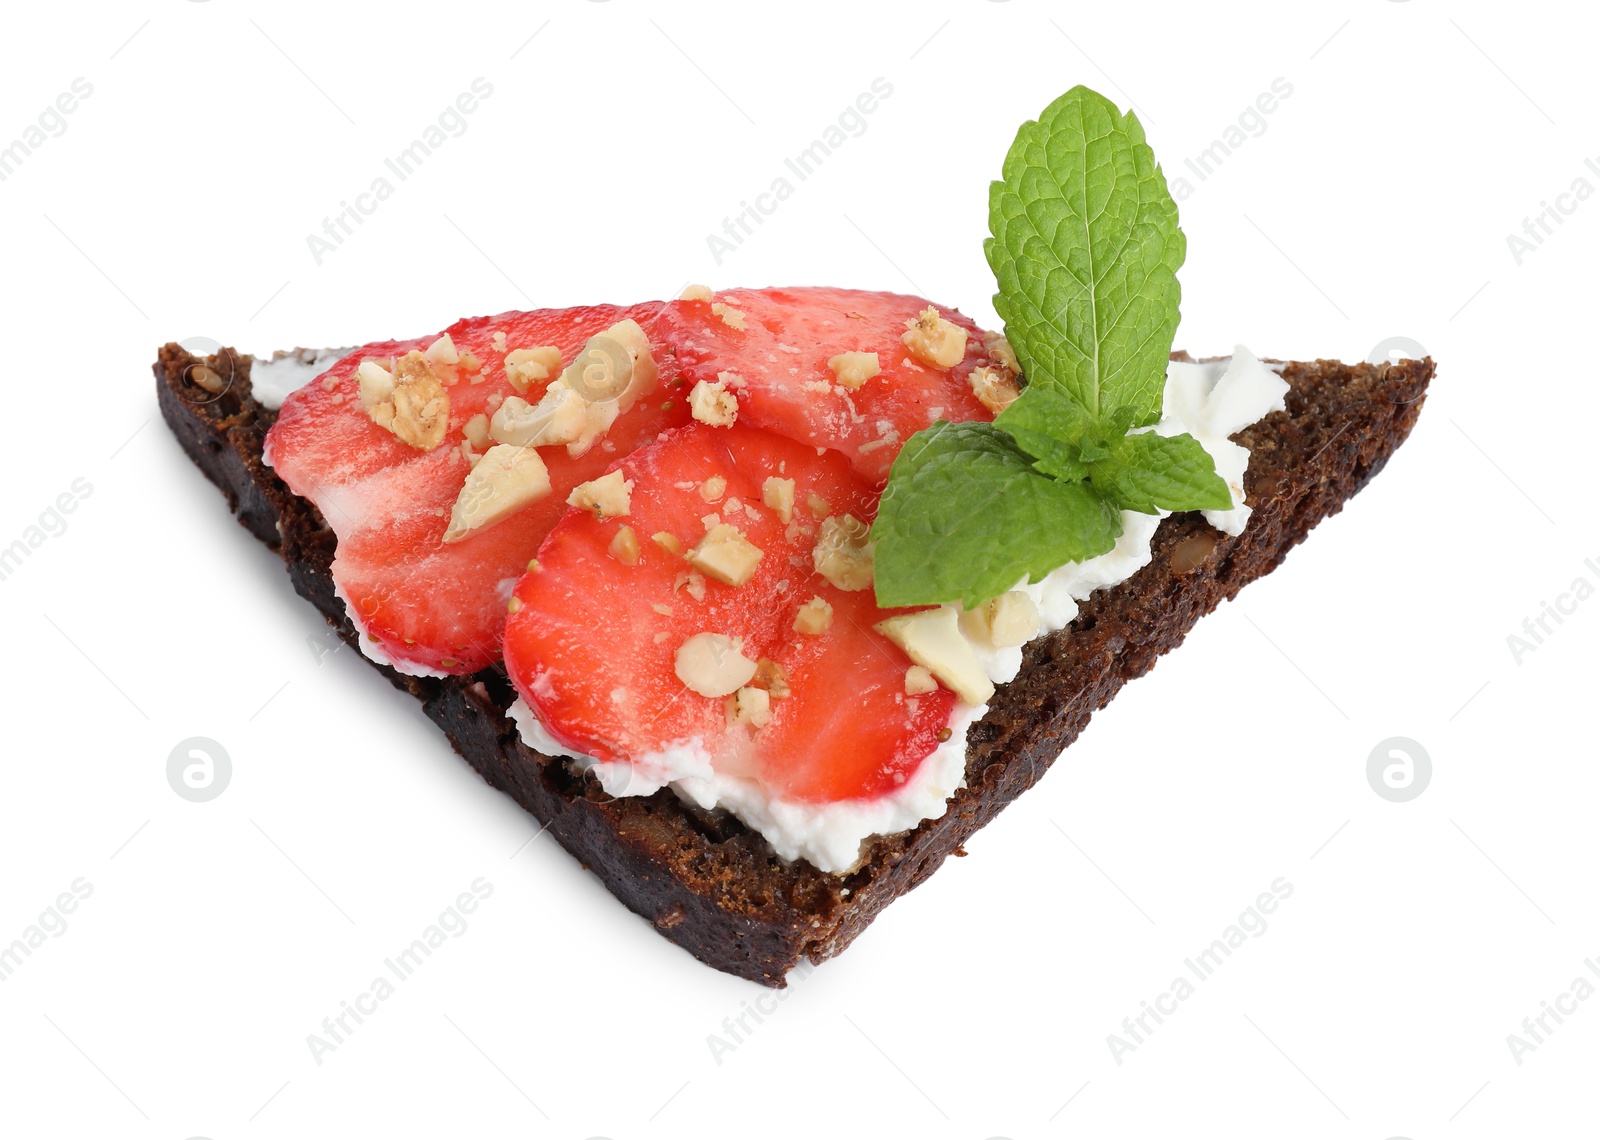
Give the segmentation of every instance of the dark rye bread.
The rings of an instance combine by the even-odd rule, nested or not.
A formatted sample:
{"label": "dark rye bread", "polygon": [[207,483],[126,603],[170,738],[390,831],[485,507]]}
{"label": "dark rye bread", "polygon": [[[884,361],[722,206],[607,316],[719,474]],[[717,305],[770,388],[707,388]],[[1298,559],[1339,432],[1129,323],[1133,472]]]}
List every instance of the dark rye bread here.
{"label": "dark rye bread", "polygon": [[[889,903],[926,879],[977,830],[1041,776],[1123,684],[1147,671],[1159,656],[1178,644],[1198,618],[1277,565],[1317,522],[1335,512],[1381,468],[1412,429],[1434,369],[1431,359],[1376,366],[1322,361],[1286,365],[1287,407],[1233,437],[1252,451],[1246,483],[1253,514],[1242,536],[1222,536],[1196,514],[1172,515],[1157,530],[1152,561],[1129,581],[1094,594],[1068,628],[1030,643],[1018,679],[999,687],[986,715],[969,731],[966,782],[943,816],[905,833],[868,840],[859,869],[846,875],[827,875],[804,863],[784,864],[758,835],[724,812],[701,812],[664,789],[649,797],[611,799],[594,782],[523,746],[506,712],[515,694],[501,668],[445,680],[412,678],[374,664],[395,686],[416,696],[453,745],[491,785],[514,797],[623,902],[671,940],[711,966],[773,987],[804,958],[818,963],[844,950]],[[251,396],[250,357],[225,349],[202,360],[169,343],[153,366],[162,414],[185,451],[225,495],[242,525],[283,555],[293,584],[352,645],[357,637],[335,595],[329,568],[336,540],[313,505],[293,495],[261,461],[263,437],[276,416]],[[194,367],[204,364],[216,377],[199,374],[219,395],[192,381]]]}

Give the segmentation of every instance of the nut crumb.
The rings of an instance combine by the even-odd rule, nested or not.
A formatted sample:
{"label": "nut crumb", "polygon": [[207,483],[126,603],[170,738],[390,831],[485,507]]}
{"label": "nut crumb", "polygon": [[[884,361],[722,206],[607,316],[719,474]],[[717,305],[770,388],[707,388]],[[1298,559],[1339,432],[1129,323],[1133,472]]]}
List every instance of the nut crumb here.
{"label": "nut crumb", "polygon": [[608,546],[608,553],[620,563],[627,566],[637,565],[640,555],[640,548],[635,532],[628,525],[622,525]]}
{"label": "nut crumb", "polygon": [[826,363],[841,385],[853,391],[859,389],[868,380],[880,374],[881,370],[878,353],[850,351],[831,356]]}
{"label": "nut crumb", "polygon": [[620,468],[603,476],[576,486],[568,496],[567,503],[580,509],[593,511],[599,518],[607,518],[625,516],[630,512],[633,481],[626,480]]}
{"label": "nut crumb", "polygon": [[935,307],[929,306],[915,318],[906,322],[906,331],[902,336],[902,342],[914,358],[928,366],[947,369],[960,362],[965,353],[967,334],[961,327],[943,318]]}
{"label": "nut crumb", "polygon": [[833,608],[831,604],[819,596],[814,596],[811,600],[802,605],[798,611],[793,624],[793,629],[799,633],[809,635],[820,635],[831,626],[833,618]]}
{"label": "nut crumb", "polygon": [[745,313],[722,302],[714,302],[711,307],[712,313],[716,316],[727,326],[737,331],[744,331],[746,327]]}
{"label": "nut crumb", "polygon": [[713,383],[702,380],[695,385],[690,394],[691,415],[696,420],[713,427],[730,427],[736,422],[738,415],[738,403],[736,398],[721,381]]}
{"label": "nut crumb", "polygon": [[871,588],[873,575],[873,559],[869,526],[849,513],[841,516],[833,516],[823,521],[813,551],[813,564],[817,572],[837,588],[848,591],[857,591]]}

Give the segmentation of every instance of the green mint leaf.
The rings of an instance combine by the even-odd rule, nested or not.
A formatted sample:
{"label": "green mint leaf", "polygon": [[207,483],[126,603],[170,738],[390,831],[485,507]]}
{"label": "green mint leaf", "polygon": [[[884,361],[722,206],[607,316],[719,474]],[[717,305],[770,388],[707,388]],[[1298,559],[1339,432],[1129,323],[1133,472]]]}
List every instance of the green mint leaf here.
{"label": "green mint leaf", "polygon": [[1088,475],[1087,462],[1099,457],[1093,439],[1095,424],[1082,404],[1059,388],[1041,385],[1027,387],[1018,399],[999,414],[994,423],[1012,437],[1020,448],[1034,458],[1035,469],[1061,480],[1080,481]]}
{"label": "green mint leaf", "polygon": [[1110,550],[1121,531],[1120,513],[1096,489],[1084,482],[1059,482],[1039,472],[1006,432],[984,422],[951,424],[943,421],[909,439],[896,459],[873,526],[876,602],[885,607],[938,604],[959,601],[972,608],[1015,587],[1026,576],[1033,580],[1068,562],[1087,559]]}
{"label": "green mint leaf", "polygon": [[1165,438],[1152,432],[1126,435],[1111,444],[1109,457],[1089,464],[1089,477],[1093,486],[1122,509],[1154,515],[1158,511],[1225,510],[1232,507],[1232,497],[1226,483],[1216,474],[1211,456],[1188,433]]}
{"label": "green mint leaf", "polygon": [[1080,401],[1095,419],[1111,409],[1131,408],[1135,427],[1158,420],[1168,357],[1178,321],[1179,286],[1175,275],[1187,248],[1166,182],[1133,112],[1122,115],[1110,100],[1082,86],[1074,88],[1021,128],[1003,163],[1002,180],[990,186],[990,237],[984,250],[1000,287],[994,301],[1030,386],[1057,385]]}

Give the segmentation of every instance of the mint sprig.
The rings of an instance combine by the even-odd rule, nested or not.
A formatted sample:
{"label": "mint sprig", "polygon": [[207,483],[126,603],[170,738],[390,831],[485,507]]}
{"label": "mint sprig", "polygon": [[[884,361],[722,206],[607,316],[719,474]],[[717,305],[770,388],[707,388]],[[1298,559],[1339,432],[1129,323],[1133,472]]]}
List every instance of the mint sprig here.
{"label": "mint sprig", "polygon": [[994,423],[938,424],[911,437],[897,457],[874,524],[876,597],[883,607],[960,602],[970,608],[1064,564],[1105,553],[1121,533],[1120,513],[1229,508],[1232,496],[1198,440],[1131,431],[1160,419],[1167,364],[1179,317],[1178,270],[1186,252],[1175,205],[1136,117],[1086,87],[1076,87],[1020,129],[990,194],[990,236],[984,250],[1000,286],[994,302],[1027,380],[1026,390]]}
{"label": "mint sprig", "polygon": [[1108,551],[1122,531],[1120,514],[1085,482],[1062,482],[1040,472],[1006,432],[987,422],[940,423],[915,434],[898,454],[874,524],[874,575],[878,605],[890,607],[959,600],[970,609],[1013,588],[1024,574],[1038,577],[1069,561],[1081,560]]}
{"label": "mint sprig", "polygon": [[1178,322],[1180,290],[1176,275],[1187,250],[1176,207],[1135,114],[1120,115],[1111,101],[1080,85],[1051,104],[1036,122],[1024,123],[1004,161],[1001,180],[990,185],[990,229],[984,251],[1000,287],[993,301],[1030,384],[1061,386],[1095,416],[1124,407],[1134,410],[1134,427],[1158,420],[1167,360]]}

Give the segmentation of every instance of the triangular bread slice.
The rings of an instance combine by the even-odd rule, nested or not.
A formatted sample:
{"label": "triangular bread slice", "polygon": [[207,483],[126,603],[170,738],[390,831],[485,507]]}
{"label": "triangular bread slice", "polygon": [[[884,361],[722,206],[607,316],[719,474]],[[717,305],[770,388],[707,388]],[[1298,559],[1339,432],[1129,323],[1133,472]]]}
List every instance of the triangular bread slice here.
{"label": "triangular bread slice", "polygon": [[[1233,437],[1251,450],[1246,489],[1253,514],[1239,537],[1223,536],[1194,512],[1166,518],[1155,535],[1152,561],[1127,582],[1095,593],[1069,627],[1030,643],[1018,678],[999,688],[985,716],[969,731],[966,781],[942,816],[904,833],[870,839],[858,870],[839,876],[779,860],[760,837],[727,813],[698,811],[664,789],[648,797],[613,799],[564,764],[526,748],[506,712],[515,694],[500,668],[444,680],[409,677],[374,663],[396,687],[414,696],[455,747],[491,785],[511,795],[621,900],[666,937],[716,969],[776,987],[803,959],[818,963],[843,951],[889,903],[925,880],[978,829],[1042,776],[1098,709],[1182,640],[1195,621],[1248,583],[1274,569],[1317,522],[1335,513],[1383,467],[1414,426],[1435,365],[1426,359],[1378,365],[1320,361],[1283,364],[1287,406]],[[335,539],[312,504],[292,494],[261,460],[263,437],[276,415],[251,394],[251,357],[226,348],[204,359],[168,343],[154,366],[160,408],[181,446],[224,495],[241,524],[282,555],[294,586],[350,644],[356,640],[330,576]]]}

